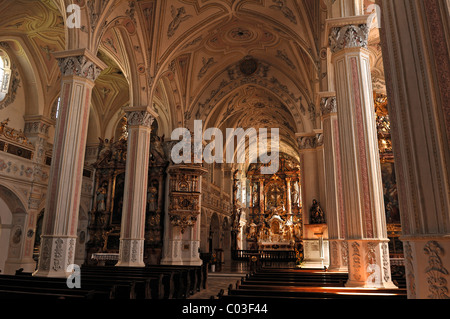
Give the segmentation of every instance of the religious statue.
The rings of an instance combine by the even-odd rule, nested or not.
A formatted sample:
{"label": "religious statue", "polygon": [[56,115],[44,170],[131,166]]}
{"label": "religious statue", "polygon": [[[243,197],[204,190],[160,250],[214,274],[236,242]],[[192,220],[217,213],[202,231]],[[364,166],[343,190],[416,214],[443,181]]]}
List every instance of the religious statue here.
{"label": "religious statue", "polygon": [[323,212],[318,202],[314,199],[310,210],[311,216],[311,224],[324,224],[325,222],[325,217]]}
{"label": "religious statue", "polygon": [[167,162],[166,161],[166,156],[165,151],[163,147],[164,139],[164,134],[162,137],[156,136],[155,137],[151,144],[150,151],[151,157],[151,161],[159,164]]}
{"label": "religious statue", "polygon": [[247,237],[247,239],[255,239],[257,236],[257,225],[253,223],[248,226]]}
{"label": "religious statue", "polygon": [[112,151],[113,139],[109,140],[108,139],[102,140],[104,139],[99,138],[100,143],[99,145],[99,149],[98,158],[95,164],[93,165],[98,165],[104,161],[108,161],[111,159],[112,155]]}
{"label": "religious statue", "polygon": [[233,218],[233,226],[232,228],[236,231],[240,230],[239,229],[241,214],[242,213],[241,209],[236,209]]}
{"label": "religious statue", "polygon": [[270,209],[272,209],[270,208],[276,207],[276,203],[277,203],[276,199],[275,194],[269,194],[268,196],[267,207],[265,208]]}
{"label": "religious statue", "polygon": [[259,201],[258,190],[256,184],[253,187],[253,195],[252,193],[253,206],[258,206]]}
{"label": "religious statue", "polygon": [[234,189],[235,193],[235,197],[236,201],[241,201],[241,184],[240,180],[236,180],[238,181],[235,181],[235,185]]}
{"label": "religious statue", "polygon": [[106,210],[106,206],[107,188],[107,183],[103,183],[101,187],[97,190],[97,211],[104,211]]}
{"label": "religious statue", "polygon": [[153,212],[157,211],[158,194],[157,188],[153,186],[149,187],[148,190],[147,195],[148,211]]}
{"label": "religious statue", "polygon": [[294,187],[291,193],[292,199],[292,204],[294,205],[298,205],[299,195],[299,194],[296,188]]}
{"label": "religious statue", "polygon": [[300,225],[297,223],[293,225],[293,235],[295,240],[297,241],[301,241],[302,237],[301,228],[300,230]]}
{"label": "religious statue", "polygon": [[0,125],[0,134],[3,134],[5,130],[6,125],[8,124],[10,120],[9,119],[8,117],[7,119],[1,122]]}

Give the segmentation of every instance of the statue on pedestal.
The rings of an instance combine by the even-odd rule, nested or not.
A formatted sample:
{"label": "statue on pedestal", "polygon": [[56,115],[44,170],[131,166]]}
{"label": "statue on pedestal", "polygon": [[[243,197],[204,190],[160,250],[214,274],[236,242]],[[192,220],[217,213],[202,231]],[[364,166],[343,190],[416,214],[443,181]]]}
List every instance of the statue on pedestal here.
{"label": "statue on pedestal", "polygon": [[325,217],[323,211],[320,206],[318,202],[314,198],[310,211],[311,215],[311,224],[324,224],[325,222]]}

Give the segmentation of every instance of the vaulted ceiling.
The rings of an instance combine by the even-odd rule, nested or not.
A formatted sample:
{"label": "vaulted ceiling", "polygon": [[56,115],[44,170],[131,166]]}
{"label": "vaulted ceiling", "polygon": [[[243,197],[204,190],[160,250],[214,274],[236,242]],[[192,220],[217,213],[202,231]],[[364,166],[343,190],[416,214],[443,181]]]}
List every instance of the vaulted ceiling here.
{"label": "vaulted ceiling", "polygon": [[[51,107],[60,90],[60,74],[53,52],[86,47],[109,66],[97,80],[92,102],[96,134],[109,137],[122,117],[122,107],[127,104],[134,106],[152,105],[159,115],[158,122],[160,133],[167,137],[174,128],[182,126],[191,127],[194,120],[203,120],[204,127],[280,128],[281,141],[289,154],[296,149],[295,134],[312,132],[320,127],[320,112],[317,108],[316,94],[327,89],[326,36],[323,31],[327,14],[327,0],[91,0],[0,0],[0,12],[8,12],[0,22],[0,41],[8,42],[18,55],[23,57],[22,69],[29,73],[28,82],[36,84],[39,88],[34,94],[39,108],[29,108],[30,113],[50,114]],[[66,8],[73,2],[81,7],[81,29],[69,29],[65,22],[68,15]],[[372,47],[377,74],[383,73],[375,41]]]}
{"label": "vaulted ceiling", "polygon": [[[320,125],[315,104],[315,95],[319,89],[320,67],[320,12],[319,1],[276,1],[270,0],[220,1],[185,0],[181,1],[163,1],[157,9],[158,22],[155,26],[154,50],[153,55],[158,62],[153,69],[156,85],[154,92],[157,97],[161,95],[161,86],[170,86],[170,90],[165,90],[175,104],[172,113],[180,113],[174,126],[191,126],[194,120],[203,120],[204,127],[233,128],[280,128],[282,150],[290,154],[296,148],[295,132],[311,132]],[[157,102],[157,111],[163,113]]]}

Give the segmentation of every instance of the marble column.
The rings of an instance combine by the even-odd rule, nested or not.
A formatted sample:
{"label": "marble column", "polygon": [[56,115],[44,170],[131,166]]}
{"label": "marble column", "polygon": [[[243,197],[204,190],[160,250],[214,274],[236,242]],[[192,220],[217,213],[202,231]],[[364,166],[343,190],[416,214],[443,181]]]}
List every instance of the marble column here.
{"label": "marble column", "polygon": [[143,259],[144,251],[145,227],[145,220],[147,197],[148,178],[151,126],[156,116],[155,112],[149,107],[129,107],[124,109],[128,123],[128,132],[127,155],[124,190],[123,208],[122,215],[118,266],[131,267],[139,267],[146,266]]}
{"label": "marble column", "polygon": [[338,115],[339,139],[341,155],[342,185],[345,221],[349,252],[349,279],[346,285],[352,287],[393,288],[390,270],[390,265],[381,174],[373,99],[373,94],[368,45],[369,29],[366,23],[367,16],[355,17],[328,20],[329,34],[329,43],[334,68],[337,104],[339,108]]}
{"label": "marble column", "polygon": [[86,49],[53,53],[58,62],[62,73],[61,103],[59,115],[56,126],[52,162],[48,187],[42,234],[41,249],[38,268],[34,275],[50,277],[65,277],[68,266],[74,262],[77,233],[78,216],[80,203],[85,151],[91,98],[95,80],[105,66],[99,59]]}
{"label": "marble column", "polygon": [[322,118],[323,124],[323,133],[325,172],[325,184],[326,193],[325,210],[327,218],[330,252],[330,260],[329,271],[348,271],[348,248],[345,239],[345,223],[343,213],[342,182],[341,159],[339,140],[336,97],[334,92],[325,92],[320,94]]}
{"label": "marble column", "polygon": [[404,246],[408,299],[448,299],[450,295],[450,150],[450,70],[448,29],[450,5],[449,1],[430,0],[417,1],[401,0],[390,1],[378,1],[382,12],[380,32],[391,123],[391,133],[394,153],[402,231],[401,240]]}

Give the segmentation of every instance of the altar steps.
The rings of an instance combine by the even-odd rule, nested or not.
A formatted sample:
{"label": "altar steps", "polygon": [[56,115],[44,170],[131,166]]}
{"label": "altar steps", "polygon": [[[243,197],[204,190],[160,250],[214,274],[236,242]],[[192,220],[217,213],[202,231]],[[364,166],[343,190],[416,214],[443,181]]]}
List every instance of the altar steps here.
{"label": "altar steps", "polygon": [[[356,288],[345,287],[348,277],[348,273],[338,272],[330,272],[323,270],[287,269],[271,269],[267,268],[256,271],[237,282],[235,286],[229,285],[227,295],[223,290],[219,292],[217,298],[228,301],[243,299],[256,299],[259,301],[277,299],[407,299],[406,288],[390,289]],[[216,298],[215,295],[210,298]]]}

